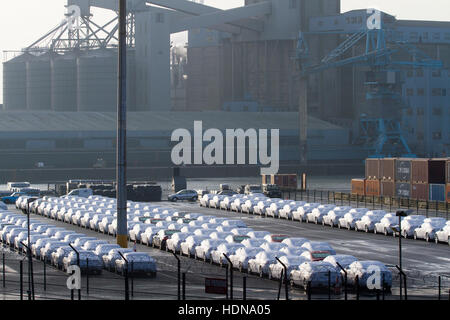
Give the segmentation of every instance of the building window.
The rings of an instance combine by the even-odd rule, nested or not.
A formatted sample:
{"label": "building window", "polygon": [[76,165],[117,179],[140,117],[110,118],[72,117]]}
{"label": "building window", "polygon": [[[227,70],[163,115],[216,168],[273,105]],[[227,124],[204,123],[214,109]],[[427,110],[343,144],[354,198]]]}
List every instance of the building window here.
{"label": "building window", "polygon": [[414,89],[410,88],[407,88],[406,91],[407,96],[413,96],[414,94]]}
{"label": "building window", "polygon": [[423,107],[419,107],[418,109],[417,107],[417,115],[419,116],[423,116],[424,114],[424,108]]}
{"label": "building window", "polygon": [[433,108],[433,115],[438,116],[442,115],[442,108],[436,107],[437,108]]}
{"label": "building window", "polygon": [[416,72],[416,76],[418,77],[422,77],[424,76],[424,72],[423,69],[417,69]]}
{"label": "building window", "polygon": [[441,38],[441,34],[439,33],[433,33],[433,40],[440,40]]}
{"label": "building window", "polygon": [[432,91],[432,96],[441,96],[442,94],[442,89],[440,88],[433,88]]}
{"label": "building window", "polygon": [[412,70],[408,70],[407,73],[407,77],[410,78],[414,76],[414,74]]}
{"label": "building window", "polygon": [[418,132],[417,135],[417,140],[424,140],[424,134],[422,132]]}
{"label": "building window", "polygon": [[442,133],[440,132],[433,132],[433,140],[441,140],[442,138]]}
{"label": "building window", "polygon": [[423,88],[418,88],[417,91],[417,95],[420,96],[424,96],[425,94],[425,89]]}
{"label": "building window", "polygon": [[441,70],[433,70],[432,75],[434,77],[441,77]]}
{"label": "building window", "polygon": [[450,33],[445,33],[445,39],[446,41],[450,41]]}
{"label": "building window", "polygon": [[156,16],[156,22],[159,23],[164,23],[164,13],[157,13]]}
{"label": "building window", "polygon": [[413,109],[411,108],[407,108],[407,114],[408,116],[412,116],[413,114]]}

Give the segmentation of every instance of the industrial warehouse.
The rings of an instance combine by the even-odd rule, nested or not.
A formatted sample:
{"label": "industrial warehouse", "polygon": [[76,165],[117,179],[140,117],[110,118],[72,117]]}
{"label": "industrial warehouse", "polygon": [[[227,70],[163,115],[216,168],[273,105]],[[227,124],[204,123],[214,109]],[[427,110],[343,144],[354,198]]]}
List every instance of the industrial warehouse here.
{"label": "industrial warehouse", "polygon": [[[281,128],[281,164],[314,162],[326,164],[330,161],[351,161],[363,171],[361,161],[367,157],[400,156],[445,157],[450,154],[448,121],[450,116],[449,103],[450,23],[400,20],[381,12],[380,29],[371,29],[366,25],[372,15],[367,9],[340,13],[340,0],[311,1],[281,1],[246,1],[244,7],[222,11],[201,4],[185,1],[166,4],[162,1],[130,1],[127,32],[127,108],[131,121],[129,125],[131,153],[136,152],[136,166],[146,167],[161,166],[166,162],[165,149],[170,149],[170,131],[177,126],[168,124],[164,128],[161,119],[205,119],[215,129],[218,120],[221,128],[235,128],[245,114],[243,129],[252,128],[252,122],[267,122],[267,128]],[[2,150],[27,155],[27,161],[6,161],[17,169],[32,168],[38,161],[55,168],[69,166],[64,154],[85,147],[90,154],[73,167],[92,167],[99,158],[108,158],[105,164],[113,166],[114,126],[114,111],[116,106],[117,66],[117,18],[100,27],[90,13],[91,6],[117,11],[117,6],[107,1],[79,1],[67,2],[80,8],[79,31],[68,32],[69,18],[21,52],[7,52],[3,75],[4,99],[0,143]],[[187,29],[188,33],[187,49],[171,46],[170,35]],[[57,139],[39,132],[46,122],[62,129]],[[140,157],[139,153],[155,152],[153,157]],[[44,152],[53,153],[51,161]],[[8,128],[13,122],[14,130]]]}
{"label": "industrial warehouse", "polygon": [[[450,19],[438,15],[411,14],[415,10],[387,5],[380,10],[345,0],[226,0],[143,0],[52,0],[60,4],[17,2],[0,4],[1,12],[47,13],[51,17],[31,34],[28,17],[22,18],[27,26],[5,34],[3,62],[3,102],[0,106],[0,300],[157,300],[173,300],[166,313],[220,319],[231,315],[276,317],[275,300],[285,300],[298,311],[298,300],[450,300]],[[450,4],[442,4],[440,9],[450,11]],[[4,22],[11,24],[12,17],[3,17]],[[210,308],[206,300],[219,304]],[[435,5],[425,9],[436,13]]]}

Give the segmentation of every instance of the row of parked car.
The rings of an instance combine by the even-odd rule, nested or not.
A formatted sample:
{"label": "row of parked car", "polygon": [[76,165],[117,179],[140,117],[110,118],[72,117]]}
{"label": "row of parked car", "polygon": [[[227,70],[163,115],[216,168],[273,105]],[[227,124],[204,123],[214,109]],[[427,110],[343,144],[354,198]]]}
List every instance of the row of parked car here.
{"label": "row of parked car", "polygon": [[[105,269],[123,274],[127,268],[129,273],[137,274],[142,273],[156,275],[156,264],[153,258],[147,254],[134,252],[130,249],[126,249],[122,248],[116,244],[112,244],[105,240],[100,240],[94,237],[89,237],[84,234],[62,228],[34,219],[30,219],[30,241],[28,242],[27,216],[0,209],[0,241],[5,245],[20,252],[26,253],[28,246],[34,258],[50,263],[59,269],[66,271],[71,265],[75,265],[79,263],[82,273],[99,274]],[[76,253],[69,244],[73,246],[79,253],[79,258]],[[120,253],[125,257],[126,261],[121,257]]]}
{"label": "row of parked car", "polygon": [[[377,233],[396,236],[394,229],[398,228],[398,217],[393,213],[389,213],[383,210],[370,210],[366,208],[354,208],[350,206],[338,206],[331,204],[312,203],[301,201],[284,200],[279,198],[269,198],[261,194],[244,195],[238,194],[230,196],[205,194],[199,201],[200,206],[270,217],[324,225],[351,230]],[[422,239],[428,241],[442,242],[450,244],[450,221],[440,217],[428,218],[422,215],[412,215],[402,218],[401,229],[401,235],[406,238]]]}
{"label": "row of parked car", "polygon": [[[272,234],[268,231],[252,230],[242,220],[225,218],[189,212],[185,212],[155,204],[128,201],[127,213],[128,223],[128,235],[130,240],[163,250],[170,251],[219,266],[225,266],[229,263],[225,255],[231,260],[232,267],[240,271],[279,280],[286,265],[287,271],[286,275],[291,284],[303,287],[310,283],[312,288],[327,287],[329,283],[334,288],[342,286],[342,270],[338,267],[338,263],[347,271],[349,284],[359,278],[359,285],[364,288],[371,273],[369,266],[377,265],[385,280],[385,288],[390,288],[392,280],[391,272],[383,263],[375,261],[358,261],[355,257],[348,255],[337,255],[335,250],[326,242],[311,241],[305,238],[291,237],[281,234]],[[99,196],[92,196],[88,198],[70,197],[55,198],[45,197],[32,203],[29,210],[34,213],[113,235],[116,229],[116,200]],[[26,200],[20,200],[16,203],[19,209],[24,209]]]}

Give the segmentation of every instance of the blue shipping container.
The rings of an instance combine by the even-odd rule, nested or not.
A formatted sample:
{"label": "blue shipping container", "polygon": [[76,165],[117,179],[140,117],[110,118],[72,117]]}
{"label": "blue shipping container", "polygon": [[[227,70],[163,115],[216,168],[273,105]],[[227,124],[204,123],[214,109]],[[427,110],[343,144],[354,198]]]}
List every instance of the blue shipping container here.
{"label": "blue shipping container", "polygon": [[430,184],[429,187],[429,200],[432,201],[438,201],[445,202],[445,193],[446,185],[444,184]]}

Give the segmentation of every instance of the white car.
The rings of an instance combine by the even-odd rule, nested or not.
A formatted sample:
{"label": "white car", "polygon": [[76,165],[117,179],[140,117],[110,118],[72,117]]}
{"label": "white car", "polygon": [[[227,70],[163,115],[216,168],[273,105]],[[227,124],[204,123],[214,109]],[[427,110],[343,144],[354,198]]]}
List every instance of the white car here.
{"label": "white car", "polygon": [[[386,216],[382,218],[379,222],[375,223],[374,228],[374,233],[377,233],[386,235],[392,235],[393,233],[393,227],[398,227],[398,221],[399,221],[397,216],[393,215],[390,216],[386,215]],[[402,216],[402,222],[404,218]]]}
{"label": "white car", "polygon": [[80,226],[85,228],[89,228],[90,226],[90,222],[96,214],[96,213],[92,211],[89,211],[84,214],[84,215],[80,220]]}
{"label": "white car", "polygon": [[103,233],[106,234],[109,230],[109,226],[115,218],[113,215],[106,215],[98,225],[98,230]]}
{"label": "white car", "polygon": [[67,235],[73,234],[77,234],[76,233],[75,231],[67,230],[62,230],[57,232],[50,238],[56,239],[61,241],[65,241],[64,240]]}
{"label": "white car", "polygon": [[227,211],[231,209],[231,204],[235,199],[235,197],[231,196],[225,196],[220,202],[220,209],[223,210],[227,210]]}
{"label": "white car", "polygon": [[279,252],[282,248],[287,247],[288,247],[288,245],[284,243],[270,242],[264,242],[260,247],[267,251]]}
{"label": "white car", "polygon": [[338,226],[339,229],[343,228],[347,228],[349,230],[353,229],[355,226],[356,221],[360,220],[365,214],[367,212],[361,211],[350,211],[344,215],[344,217],[339,219]]}
{"label": "white car", "polygon": [[253,214],[256,215],[265,215],[266,213],[266,209],[269,208],[273,201],[272,199],[265,199],[267,200],[259,201],[253,208]]}
{"label": "white car", "polygon": [[304,252],[308,252],[308,250],[304,248],[300,247],[282,247],[280,250],[280,252],[287,256],[301,256]]}
{"label": "white car", "polygon": [[166,242],[166,251],[168,251],[179,252],[181,248],[181,243],[185,241],[188,237],[192,235],[192,234],[184,232],[180,232],[172,235]]}
{"label": "white car", "polygon": [[141,234],[145,232],[145,231],[149,226],[148,224],[142,223],[137,223],[132,227],[134,228],[130,230],[129,235],[131,241],[136,241],[140,242],[141,240]]}
{"label": "white car", "polygon": [[420,227],[423,224],[426,217],[424,216],[414,215],[416,216],[409,216],[404,219],[401,224],[401,233],[404,238],[413,237],[415,229]]}
{"label": "white car", "polygon": [[241,207],[245,202],[247,199],[243,197],[241,198],[235,198],[233,202],[231,203],[230,208],[231,211],[239,212],[241,211]]}
{"label": "white car", "polygon": [[254,259],[258,253],[259,253],[265,250],[259,247],[242,247],[237,250],[236,250],[235,254],[230,255],[229,257],[232,262],[233,266],[239,270],[241,272],[246,271],[248,268],[248,263],[250,259]]}
{"label": "white car", "polygon": [[6,243],[10,246],[14,246],[14,241],[17,236],[22,232],[27,231],[27,228],[17,227],[13,228],[6,234]]}
{"label": "white car", "polygon": [[351,209],[351,207],[336,207],[328,212],[324,217],[323,215],[322,223],[323,225],[327,225],[333,227],[337,226],[340,218],[343,218],[345,214],[349,212]]}
{"label": "white car", "polygon": [[57,232],[64,231],[68,231],[64,228],[58,227],[51,227],[46,230],[44,234],[50,237],[53,237]]}
{"label": "white car", "polygon": [[202,196],[199,201],[200,205],[200,206],[204,207],[208,207],[209,206],[209,202],[212,198],[214,196],[210,194],[206,194]]}
{"label": "white car", "polygon": [[[22,252],[22,247],[23,247],[21,243],[22,242],[26,245],[27,245],[28,233],[27,231],[23,231],[16,236],[14,240],[14,248],[20,252],[21,250]],[[30,236],[40,235],[40,234],[34,231],[30,231]]]}
{"label": "white car", "polygon": [[269,268],[269,279],[280,279],[281,277],[282,271],[287,273],[285,275],[288,281],[289,279],[290,281],[290,276],[292,271],[298,269],[301,264],[309,260],[301,256],[282,256],[278,259],[286,266],[287,270],[285,271],[284,267],[277,259],[277,262],[270,265]]}
{"label": "white car", "polygon": [[348,276],[350,283],[356,283],[356,277],[358,277],[358,282],[360,287],[364,289],[370,289],[367,288],[368,278],[376,272],[378,271],[384,282],[384,288],[389,291],[392,285],[392,272],[382,263],[378,261],[356,261],[349,265],[347,270]]}
{"label": "white car", "polygon": [[73,246],[80,247],[80,248],[84,246],[85,243],[89,241],[93,241],[98,240],[98,239],[94,237],[90,237],[86,236],[87,237],[83,237],[75,238],[77,239],[73,242]]}
{"label": "white car", "polygon": [[237,228],[246,228],[247,226],[243,221],[239,220],[226,220],[222,222],[222,225],[225,226]]}
{"label": "white car", "polygon": [[450,225],[448,222],[442,229],[436,232],[435,238],[435,242],[437,243],[442,242],[447,242],[450,246]]}
{"label": "white car", "polygon": [[210,262],[213,263],[219,264],[221,266],[229,264],[227,260],[224,256],[225,253],[228,257],[235,254],[237,250],[244,247],[242,244],[238,243],[228,243],[228,242],[218,246],[217,249],[211,251],[211,257]]}
{"label": "white car", "polygon": [[263,244],[267,242],[266,240],[259,238],[249,238],[247,239],[246,239],[241,242],[244,246],[248,248],[255,247],[259,247]]}
{"label": "white car", "polygon": [[[58,248],[55,252],[52,252],[51,257],[51,261],[52,265],[53,265],[59,269],[61,269],[63,266],[63,259],[69,255],[73,250],[70,246],[66,245],[67,246],[62,246]],[[76,248],[74,249],[81,250],[81,248],[80,248]]]}
{"label": "white car", "polygon": [[85,243],[82,247],[83,250],[89,251],[93,251],[94,252],[96,250],[97,246],[105,244],[109,244],[109,242],[105,240],[101,240],[95,239],[97,240],[90,240],[86,242]]}
{"label": "white car", "polygon": [[[79,250],[79,267],[83,273],[90,272],[88,273],[100,274],[103,268],[103,261],[100,260],[98,256],[91,251]],[[68,256],[63,258],[63,268],[66,272],[70,265],[77,265],[78,261],[76,252],[71,251]]]}
{"label": "white car", "polygon": [[209,260],[211,257],[211,253],[212,251],[217,249],[221,244],[227,243],[226,240],[212,239],[208,239],[202,241],[200,246],[195,247],[195,259],[201,259],[205,261],[205,262]]}
{"label": "white car", "polygon": [[114,269],[115,269],[116,264],[116,260],[121,259],[119,252],[123,254],[127,253],[134,252],[132,249],[128,248],[117,248],[109,251],[108,254],[103,256],[103,264],[105,268],[106,269],[110,271]]}
{"label": "white car", "polygon": [[209,207],[219,209],[220,207],[220,203],[225,197],[225,195],[216,195],[210,200],[209,201]]}
{"label": "white car", "polygon": [[346,269],[350,264],[358,260],[357,258],[351,255],[328,255],[323,261],[331,264],[339,270],[341,270],[338,265],[338,263],[340,264],[342,268]]}
{"label": "white car", "polygon": [[253,239],[263,239],[268,235],[270,235],[270,232],[266,231],[252,231],[246,234]]}
{"label": "white car", "polygon": [[280,253],[279,252],[269,251],[264,251],[266,250],[259,252],[253,259],[249,259],[248,264],[248,273],[252,274],[257,274],[261,277],[269,273],[269,265],[275,263],[277,259],[274,259],[280,255]]}
{"label": "white car", "polygon": [[40,253],[40,259],[44,261],[48,261],[50,262],[52,258],[52,254],[54,251],[55,253],[57,249],[63,246],[67,246],[69,244],[68,243],[61,241],[51,241],[46,244],[45,247],[41,248]]}
{"label": "white car", "polygon": [[42,238],[38,240],[37,240],[35,244],[32,245],[31,250],[33,255],[38,259],[40,259],[41,253],[41,249],[45,247],[47,244],[48,243],[55,242],[59,242],[58,240],[47,238]]}
{"label": "white car", "polygon": [[256,206],[259,201],[259,199],[247,199],[241,207],[241,212],[243,213],[252,214],[254,206]]}
{"label": "white car", "polygon": [[422,223],[422,225],[414,230],[414,236],[413,234],[414,239],[424,239],[428,242],[434,240],[436,235],[436,232],[442,230],[446,225],[446,220],[442,219],[444,220],[434,220],[427,222]]}
{"label": "white car", "polygon": [[288,238],[283,240],[281,243],[283,243],[292,248],[301,248],[304,243],[309,242],[309,240],[305,238],[297,237],[291,237],[293,238]]}
{"label": "white car", "polygon": [[309,222],[317,224],[322,224],[322,220],[324,216],[328,214],[329,211],[337,207],[334,205],[330,205],[326,204],[328,205],[321,205],[316,208],[314,208],[311,212],[306,214],[306,220],[307,224]]}
{"label": "white car", "polygon": [[365,231],[366,233],[371,232],[375,229],[375,224],[380,222],[386,214],[385,212],[375,212],[377,213],[370,214],[368,213],[355,222],[355,226],[354,227],[355,231]]}
{"label": "white car", "polygon": [[74,243],[78,238],[87,237],[85,234],[77,233],[70,233],[72,234],[67,234],[63,240],[65,242],[67,242],[71,244],[75,244]]}
{"label": "white car", "polygon": [[224,240],[229,236],[233,236],[234,234],[230,232],[220,232],[216,231],[210,234],[210,236],[211,239],[217,239]]}
{"label": "white car", "polygon": [[298,270],[292,270],[290,279],[292,285],[300,286],[306,289],[309,283],[310,288],[327,288],[330,283],[331,287],[335,288],[340,286],[340,279],[341,279],[339,271],[331,264],[329,262],[319,261],[306,261],[299,266]]}
{"label": "white car", "polygon": [[312,241],[311,242],[307,242],[302,245],[302,248],[309,250],[301,255],[307,258],[311,261],[320,261],[330,255],[336,255],[336,251],[326,242]]}
{"label": "white car", "polygon": [[105,244],[101,244],[97,246],[93,252],[103,261],[103,257],[106,255],[108,255],[111,250],[121,248],[120,246],[116,244],[111,244],[107,243]]}
{"label": "white car", "polygon": [[279,209],[279,218],[282,218],[290,220],[293,216],[293,212],[297,210],[301,207],[305,205],[307,203],[304,201],[292,201],[294,202],[290,202],[284,206],[280,211]]}
{"label": "white car", "polygon": [[151,274],[151,276],[156,276],[157,268],[155,260],[150,256],[146,253],[138,252],[131,252],[123,254],[127,262],[121,257],[115,261],[116,272],[124,274],[125,267],[128,267],[128,274],[140,274],[144,273],[147,274]]}
{"label": "white car", "polygon": [[250,237],[246,235],[238,235],[232,234],[228,236],[224,239],[229,243],[241,243],[245,240],[250,239]]}
{"label": "white car", "polygon": [[292,214],[292,218],[293,220],[302,221],[306,221],[306,216],[307,214],[312,212],[312,210],[320,206],[322,204],[318,203],[307,203],[303,206],[301,206],[296,209],[298,210],[293,211]]}
{"label": "white car", "polygon": [[205,240],[210,239],[209,236],[197,235],[190,235],[182,242],[181,242],[180,246],[181,254],[190,257],[194,255],[195,255],[195,249],[196,247],[201,245],[201,242]]}
{"label": "white car", "polygon": [[270,216],[276,218],[278,218],[279,211],[287,204],[287,201],[285,200],[280,200],[276,202],[272,202],[269,207],[265,210],[266,216]]}

